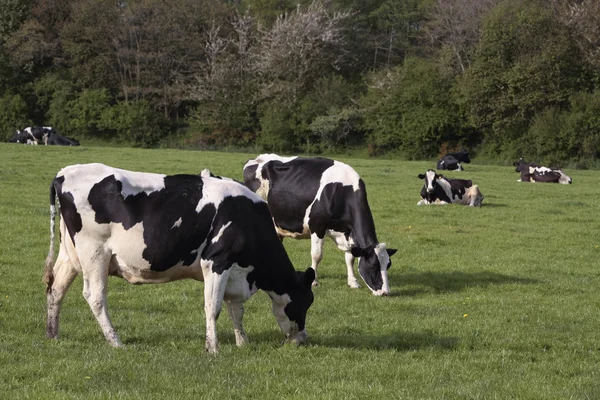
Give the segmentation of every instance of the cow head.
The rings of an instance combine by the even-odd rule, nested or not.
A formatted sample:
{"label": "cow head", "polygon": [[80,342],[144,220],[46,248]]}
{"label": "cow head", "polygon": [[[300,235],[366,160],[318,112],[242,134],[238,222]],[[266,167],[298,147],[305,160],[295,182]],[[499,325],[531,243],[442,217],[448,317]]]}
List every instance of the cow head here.
{"label": "cow head", "polygon": [[387,249],[385,243],[380,243],[374,246],[370,245],[365,248],[353,247],[350,253],[355,257],[359,257],[359,273],[361,277],[366,284],[376,296],[389,295],[390,291],[389,283],[387,274],[387,270],[391,267],[391,256],[396,253],[397,249]]}
{"label": "cow head", "polygon": [[471,162],[468,151],[462,150],[460,152],[456,153],[456,158],[461,162],[469,163]]}
{"label": "cow head", "polygon": [[420,179],[425,180],[425,186],[426,192],[430,194],[434,192],[435,190],[435,185],[437,180],[445,177],[441,174],[437,174],[434,170],[430,169],[428,170],[427,170],[425,174],[419,174],[418,177]]}
{"label": "cow head", "polygon": [[[305,272],[296,272],[296,278],[297,284],[295,289],[289,291],[283,296],[270,295],[273,301],[273,312],[283,333],[286,335],[287,340],[297,344],[302,344],[306,342],[308,338],[305,326],[307,312],[313,302],[314,298],[312,291],[312,283],[315,278],[315,273],[312,268],[308,268]],[[277,297],[283,299],[286,304],[282,307],[282,301],[275,298]]]}

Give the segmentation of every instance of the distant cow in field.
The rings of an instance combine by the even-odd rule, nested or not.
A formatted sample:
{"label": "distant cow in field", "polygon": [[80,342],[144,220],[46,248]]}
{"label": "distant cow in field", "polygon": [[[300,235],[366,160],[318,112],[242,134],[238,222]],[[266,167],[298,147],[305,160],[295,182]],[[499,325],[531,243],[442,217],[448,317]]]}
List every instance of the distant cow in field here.
{"label": "distant cow in field", "polygon": [[[257,195],[238,183],[193,175],[167,175],[127,171],[100,164],[71,165],[58,172],[50,187],[50,250],[46,261],[45,276],[47,299],[47,337],[58,338],[60,308],[64,295],[79,272],[83,273],[83,294],[109,343],[116,348],[122,345],[107,313],[107,288],[109,275],[118,276],[134,284],[167,282],[188,278],[203,281],[206,319],[206,349],[213,354],[218,350],[216,323],[224,300],[233,323],[237,346],[248,343],[242,323],[245,301],[259,289],[266,291],[271,299],[273,312],[281,329],[288,339],[297,343],[304,343],[308,337],[305,327],[306,314],[313,301],[312,284],[315,274],[311,267],[305,272],[296,272],[275,230],[267,204]],[[60,207],[60,251],[54,263],[56,198]]]}
{"label": "distant cow in field", "polygon": [[572,179],[559,169],[553,169],[542,166],[532,162],[525,162],[522,158],[514,164],[516,167],[515,171],[521,173],[521,179],[517,181],[528,182],[553,183],[568,184],[572,184]]}
{"label": "distant cow in field", "polygon": [[18,130],[9,141],[15,143],[31,144],[35,145],[39,144],[50,145],[73,146],[78,146],[81,144],[75,139],[65,137],[57,133],[54,128],[47,126],[45,127],[35,126],[33,127],[28,127],[20,131]]}
{"label": "distant cow in field", "polygon": [[441,204],[446,204],[450,203],[474,206],[481,206],[484,197],[477,185],[473,185],[472,180],[456,179],[447,178],[433,170],[429,169],[425,174],[419,174],[418,177],[425,181],[420,193],[421,199],[416,205]]}
{"label": "distant cow in field", "polygon": [[312,267],[316,273],[321,260],[325,236],[331,237],[340,249],[344,251],[348,278],[348,285],[353,288],[360,287],[354,275],[354,259],[360,257],[358,269],[360,275],[375,296],[388,295],[390,291],[387,270],[391,265],[391,257],[397,250],[386,248],[386,244],[378,241],[375,230],[375,225],[367,199],[366,187],[363,181],[353,168],[341,162],[325,158],[281,157],[275,154],[264,154],[247,162],[244,167],[244,181],[247,186],[267,201],[278,233],[281,238],[311,239],[311,251]]}
{"label": "distant cow in field", "polygon": [[470,163],[469,152],[463,150],[453,153],[449,153],[442,157],[436,164],[436,168],[440,170],[455,170],[462,171],[464,170],[461,163]]}

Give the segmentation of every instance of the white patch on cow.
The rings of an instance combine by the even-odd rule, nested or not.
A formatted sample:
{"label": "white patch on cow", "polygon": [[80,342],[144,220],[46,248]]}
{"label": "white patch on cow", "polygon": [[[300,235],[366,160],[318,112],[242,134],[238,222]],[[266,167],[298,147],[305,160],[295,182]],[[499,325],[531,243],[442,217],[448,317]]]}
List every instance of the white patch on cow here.
{"label": "white patch on cow", "polygon": [[436,172],[432,170],[428,170],[426,173],[426,190],[429,192],[433,191],[433,182],[435,181],[436,177]]}
{"label": "white patch on cow", "polygon": [[106,242],[105,246],[111,250],[113,254],[117,254],[126,266],[131,269],[126,272],[134,275],[136,270],[150,270],[150,263],[143,258],[142,254],[146,246],[144,239],[144,228],[142,222],[137,223],[129,229],[125,230],[122,223],[111,223],[109,224],[111,233]]}
{"label": "white patch on cow", "polygon": [[125,198],[130,195],[135,195],[143,192],[147,194],[164,189],[164,179],[166,175],[162,174],[158,174],[129,171],[111,167],[98,163],[93,164],[75,165],[64,168],[57,174],[57,177],[64,176],[65,179],[62,186],[63,192],[68,192],[73,194],[75,204],[86,204],[91,212],[87,198],[93,186],[104,179],[109,176],[114,175],[116,179],[122,183],[122,194]]}
{"label": "white patch on cow", "polygon": [[562,170],[557,170],[557,172],[559,172],[561,176],[560,175],[559,182],[561,184],[571,184],[572,182],[572,178],[562,172]]}
{"label": "white patch on cow", "polygon": [[242,185],[234,181],[225,180],[213,178],[202,178],[204,183],[203,196],[196,207],[196,212],[199,213],[206,205],[211,204],[218,208],[223,199],[227,197],[237,197],[239,196],[249,198],[255,203],[265,202],[258,195]]}
{"label": "white patch on cow", "polygon": [[233,221],[229,221],[228,223],[222,226],[217,234],[217,235],[214,236],[211,242],[212,244],[217,243],[223,234],[226,228],[230,226],[232,222]]}
{"label": "white patch on cow", "polygon": [[287,293],[280,295],[272,291],[267,291],[272,300],[272,310],[275,317],[282,332],[291,340],[300,344],[305,342],[308,337],[306,330],[300,331],[296,322],[290,320],[285,312],[285,307],[291,302],[291,298]]}
{"label": "white patch on cow", "polygon": [[247,279],[249,273],[254,270],[254,266],[243,267],[239,266],[236,262],[230,268],[231,272],[226,286],[224,298],[229,301],[244,302],[259,290],[254,282],[251,289]]}
{"label": "white patch on cow", "polygon": [[328,230],[327,233],[335,242],[339,249],[343,251],[349,251],[355,245],[354,241],[351,237],[347,238],[343,232],[339,232],[332,230]]}
{"label": "white patch on cow", "polygon": [[211,177],[211,173],[209,169],[206,168],[202,170],[200,174],[201,177],[207,178]]}
{"label": "white patch on cow", "polygon": [[182,222],[182,218],[180,217],[173,225],[171,228],[172,229],[176,228],[181,226]]}

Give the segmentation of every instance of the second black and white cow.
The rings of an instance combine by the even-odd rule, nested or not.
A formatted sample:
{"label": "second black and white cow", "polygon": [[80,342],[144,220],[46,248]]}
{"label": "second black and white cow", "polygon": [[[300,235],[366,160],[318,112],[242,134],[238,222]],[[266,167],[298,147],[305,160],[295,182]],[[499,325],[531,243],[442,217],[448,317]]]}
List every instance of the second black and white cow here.
{"label": "second black and white cow", "polygon": [[526,162],[521,158],[514,164],[516,167],[515,171],[520,172],[521,178],[517,181],[528,182],[553,183],[568,184],[572,184],[572,179],[561,170],[559,169],[553,169],[536,164],[532,162]]}
{"label": "second black and white cow", "polygon": [[[266,291],[271,298],[273,312],[280,327],[288,339],[298,343],[306,342],[305,318],[313,300],[311,285],[315,276],[312,268],[302,273],[295,271],[274,228],[267,204],[258,196],[239,183],[191,175],[166,175],[128,171],[99,164],[69,166],[59,171],[52,183],[50,192],[51,228],[50,250],[46,261],[45,278],[47,297],[47,337],[58,338],[60,305],[65,293],[79,272],[83,273],[83,293],[107,341],[116,348],[122,346],[107,312],[107,282],[109,274],[120,277],[133,284],[166,282],[189,278],[204,281],[204,292],[206,320],[206,349],[212,353],[217,352],[216,322],[224,300],[233,323],[237,346],[248,342],[242,324],[245,301],[259,289]],[[60,251],[54,263],[54,223],[57,197],[60,205]]]}
{"label": "second black and white cow", "polygon": [[464,150],[454,153],[449,153],[445,155],[437,162],[436,167],[439,170],[457,170],[462,171],[464,170],[461,163],[470,163],[469,153]]}
{"label": "second black and white cow", "polygon": [[388,295],[390,291],[387,271],[391,264],[390,256],[395,253],[396,249],[387,249],[385,243],[379,243],[376,235],[374,221],[367,200],[365,184],[353,168],[343,163],[325,158],[281,157],[275,154],[264,154],[247,162],[244,167],[244,181],[247,186],[267,201],[278,233],[281,238],[311,239],[311,249],[312,267],[316,274],[319,263],[322,259],[322,252],[325,236],[331,237],[345,254],[349,287],[359,288],[354,272],[354,259],[360,257],[358,268],[360,275],[375,296]]}
{"label": "second black and white cow", "polygon": [[419,174],[418,177],[425,181],[420,193],[421,199],[416,205],[441,204],[447,204],[452,203],[473,206],[481,206],[484,197],[477,185],[473,185],[472,180],[456,179],[447,178],[433,170],[429,169],[425,174]]}

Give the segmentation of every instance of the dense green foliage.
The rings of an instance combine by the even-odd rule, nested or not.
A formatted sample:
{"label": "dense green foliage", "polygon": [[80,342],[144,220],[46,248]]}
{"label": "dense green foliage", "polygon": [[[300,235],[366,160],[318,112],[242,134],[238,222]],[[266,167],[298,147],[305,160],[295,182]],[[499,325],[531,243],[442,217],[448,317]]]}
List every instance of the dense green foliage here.
{"label": "dense green foliage", "polygon": [[[422,182],[415,176],[432,166],[432,162],[342,158],[360,173],[366,184],[379,239],[398,250],[389,273],[393,296],[377,299],[365,288],[348,288],[343,254],[328,239],[319,272],[321,285],[314,290],[315,301],[307,316],[308,346],[298,348],[281,345],[282,336],[273,317],[268,296],[260,291],[246,303],[245,326],[251,344],[238,350],[228,313],[222,312],[217,327],[222,350],[216,358],[204,352],[203,283],[188,280],[159,285],[131,285],[116,277],[109,278],[108,311],[126,349],[110,348],[82,295],[82,277],[76,279],[63,302],[59,341],[45,339],[46,303],[42,275],[49,242],[49,183],[59,169],[71,163],[102,162],[121,168],[164,173],[197,173],[206,166],[217,174],[242,179],[242,165],[256,154],[120,148],[18,146],[0,143],[0,222],[0,365],[0,392],[5,399],[365,399],[373,397],[399,399],[591,399],[600,397],[599,309],[600,305],[598,258],[600,254],[597,213],[600,206],[600,176],[597,171],[564,170],[574,179],[572,185],[518,183],[514,168],[469,164],[465,172],[449,174],[475,180],[486,197],[480,209],[459,206],[416,206]],[[284,240],[284,244],[297,270],[310,266],[309,241]]]}
{"label": "dense green foliage", "polygon": [[347,148],[367,149],[369,155],[391,154],[406,159],[428,159],[450,150],[466,148],[485,160],[507,161],[525,155],[539,162],[590,167],[600,154],[595,113],[600,82],[600,7],[595,0],[335,0],[331,1],[219,0],[132,0],[115,2],[106,0],[0,0],[0,138],[8,138],[15,130],[28,124],[53,125],[66,136],[89,140],[117,141],[141,147],[172,146],[203,148],[258,148],[269,151],[321,153]]}

